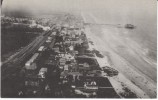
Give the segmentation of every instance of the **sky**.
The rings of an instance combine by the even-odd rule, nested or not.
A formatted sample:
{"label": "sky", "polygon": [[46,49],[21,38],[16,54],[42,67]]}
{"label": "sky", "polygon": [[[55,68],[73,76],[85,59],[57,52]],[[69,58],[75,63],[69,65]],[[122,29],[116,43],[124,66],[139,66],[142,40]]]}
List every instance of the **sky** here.
{"label": "sky", "polygon": [[114,10],[119,12],[120,11],[128,10],[129,6],[131,8],[133,5],[133,9],[136,10],[142,10],[143,12],[143,7],[147,8],[149,10],[153,10],[156,5],[156,0],[5,0],[3,1],[2,10],[20,10],[20,9],[24,10],[24,9],[34,13],[37,12],[43,12],[60,11],[67,11],[71,12],[72,11],[97,11],[95,10],[102,11],[106,10],[110,11]]}

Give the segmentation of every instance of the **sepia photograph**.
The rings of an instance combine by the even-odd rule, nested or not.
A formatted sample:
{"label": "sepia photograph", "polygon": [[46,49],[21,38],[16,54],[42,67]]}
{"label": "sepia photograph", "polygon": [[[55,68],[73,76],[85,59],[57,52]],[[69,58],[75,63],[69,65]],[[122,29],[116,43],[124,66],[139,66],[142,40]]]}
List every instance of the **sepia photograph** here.
{"label": "sepia photograph", "polygon": [[139,98],[148,99],[157,99],[157,0],[1,0],[1,78],[1,98],[63,98],[80,98],[87,99],[85,98],[116,99],[141,99]]}

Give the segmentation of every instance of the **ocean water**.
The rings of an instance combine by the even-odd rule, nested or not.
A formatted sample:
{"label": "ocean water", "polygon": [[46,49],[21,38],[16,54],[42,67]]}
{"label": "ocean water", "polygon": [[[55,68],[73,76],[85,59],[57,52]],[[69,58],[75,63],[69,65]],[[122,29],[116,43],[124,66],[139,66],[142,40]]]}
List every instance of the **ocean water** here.
{"label": "ocean water", "polygon": [[[104,9],[105,7],[104,11],[103,9],[92,11],[93,15],[98,19],[99,19],[100,23],[107,24],[118,25],[119,23],[122,27],[123,26],[126,24],[132,24],[136,26],[136,28],[131,30],[132,29],[120,29],[120,30],[119,34],[121,35],[126,33],[126,37],[127,37],[135,41],[143,48],[147,51],[147,56],[148,56],[153,60],[156,62],[157,58],[157,23],[156,6],[156,2],[155,2],[152,0],[136,0],[130,1],[132,0],[127,0],[126,2],[122,0],[118,0],[121,2],[118,5],[112,0],[114,2],[109,3],[109,6],[105,6]],[[110,8],[111,5],[111,10]]]}

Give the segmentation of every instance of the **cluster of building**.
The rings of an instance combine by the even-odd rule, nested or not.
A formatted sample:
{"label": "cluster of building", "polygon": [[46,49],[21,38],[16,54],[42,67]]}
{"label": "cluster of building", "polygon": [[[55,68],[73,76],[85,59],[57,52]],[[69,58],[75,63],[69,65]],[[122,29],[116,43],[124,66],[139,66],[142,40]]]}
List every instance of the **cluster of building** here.
{"label": "cluster of building", "polygon": [[[94,57],[94,53],[87,49],[89,48],[89,47],[87,38],[83,28],[79,28],[60,26],[56,26],[46,40],[46,41],[37,51],[25,64],[24,68],[23,69],[23,80],[24,86],[23,90],[19,92],[19,95],[23,95],[31,97],[33,96],[37,97],[41,96],[54,97],[97,97],[97,95],[103,95],[101,94],[105,92],[104,88],[108,87],[112,87],[110,83],[106,77],[103,77],[103,72],[99,66],[98,62],[97,61]],[[108,82],[105,84],[103,83]]]}
{"label": "cluster of building", "polygon": [[2,24],[5,23],[12,23],[10,22],[14,23],[18,23],[31,24],[33,19],[34,18],[18,18],[5,16],[1,16],[1,20]]}

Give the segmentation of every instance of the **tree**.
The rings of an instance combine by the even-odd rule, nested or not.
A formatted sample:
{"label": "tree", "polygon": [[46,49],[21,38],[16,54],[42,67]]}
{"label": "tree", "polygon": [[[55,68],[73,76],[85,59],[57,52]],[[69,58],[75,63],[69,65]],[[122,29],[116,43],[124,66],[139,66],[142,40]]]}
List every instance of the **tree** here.
{"label": "tree", "polygon": [[4,0],[1,0],[1,6],[3,1]]}

